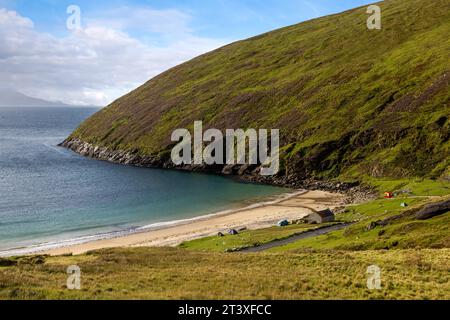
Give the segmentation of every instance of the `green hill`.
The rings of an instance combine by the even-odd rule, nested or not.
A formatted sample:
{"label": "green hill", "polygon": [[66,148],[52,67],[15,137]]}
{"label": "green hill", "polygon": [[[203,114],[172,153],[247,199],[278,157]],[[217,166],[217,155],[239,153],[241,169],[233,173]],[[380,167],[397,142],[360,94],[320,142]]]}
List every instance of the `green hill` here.
{"label": "green hill", "polygon": [[195,120],[204,120],[204,129],[211,128],[279,128],[281,137],[282,180],[286,182],[308,178],[351,180],[367,177],[441,177],[450,175],[450,0],[387,0],[379,4],[382,10],[382,30],[368,30],[366,26],[368,15],[364,7],[302,23],[231,44],[182,64],[154,78],[93,116],[81,125],[63,145],[83,154],[113,161],[145,166],[170,167],[171,132],[178,128],[192,128]]}

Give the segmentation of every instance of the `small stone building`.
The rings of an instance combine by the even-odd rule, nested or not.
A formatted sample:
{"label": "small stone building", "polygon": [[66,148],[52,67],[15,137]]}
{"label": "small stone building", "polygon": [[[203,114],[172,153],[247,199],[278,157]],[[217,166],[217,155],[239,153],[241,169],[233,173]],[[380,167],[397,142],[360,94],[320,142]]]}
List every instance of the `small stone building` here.
{"label": "small stone building", "polygon": [[330,222],[334,222],[335,220],[335,216],[333,212],[329,209],[325,209],[327,210],[317,211],[313,213],[312,213],[306,217],[304,219],[305,222],[311,224],[320,224]]}

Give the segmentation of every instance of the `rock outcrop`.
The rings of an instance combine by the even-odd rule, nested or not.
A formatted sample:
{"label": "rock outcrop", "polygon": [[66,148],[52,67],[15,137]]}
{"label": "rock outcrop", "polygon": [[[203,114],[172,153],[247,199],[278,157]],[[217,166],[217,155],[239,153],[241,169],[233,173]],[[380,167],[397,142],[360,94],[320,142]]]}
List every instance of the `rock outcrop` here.
{"label": "rock outcrop", "polygon": [[83,141],[79,139],[74,139],[68,138],[58,146],[67,148],[81,155],[95,159],[115,163],[139,167],[171,169],[186,171],[200,172],[224,175],[248,182],[266,184],[286,187],[298,189],[317,190],[322,190],[332,192],[344,193],[348,195],[348,202],[362,202],[377,197],[373,188],[355,183],[344,183],[336,181],[322,181],[309,179],[305,179],[294,174],[287,174],[283,172],[275,176],[263,176],[259,174],[260,167],[256,166],[242,165],[224,165],[220,166],[194,165],[187,165],[175,166],[169,157],[165,157],[143,156],[137,153],[120,150],[115,150],[105,147],[100,147]]}
{"label": "rock outcrop", "polygon": [[446,200],[448,201],[444,201],[436,203],[429,204],[427,205],[418,212],[417,211],[416,218],[419,220],[427,220],[440,215],[450,212],[450,200]]}

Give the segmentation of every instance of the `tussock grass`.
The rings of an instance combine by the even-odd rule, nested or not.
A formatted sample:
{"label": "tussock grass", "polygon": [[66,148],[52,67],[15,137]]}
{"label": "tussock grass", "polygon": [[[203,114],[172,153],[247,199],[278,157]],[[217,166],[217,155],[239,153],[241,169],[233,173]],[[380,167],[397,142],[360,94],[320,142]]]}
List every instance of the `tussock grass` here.
{"label": "tussock grass", "polygon": [[[84,256],[47,258],[45,264],[35,265],[22,264],[17,266],[0,268],[0,299],[450,299],[450,249],[439,249],[348,252],[350,251],[316,251],[312,250],[283,253],[240,254],[210,253],[173,248],[140,248],[136,249],[120,249],[97,251]],[[81,290],[70,291],[65,288],[67,276],[65,272],[66,267],[75,263],[82,269]],[[366,288],[367,267],[374,264],[380,266],[382,273],[382,290],[371,291]]]}

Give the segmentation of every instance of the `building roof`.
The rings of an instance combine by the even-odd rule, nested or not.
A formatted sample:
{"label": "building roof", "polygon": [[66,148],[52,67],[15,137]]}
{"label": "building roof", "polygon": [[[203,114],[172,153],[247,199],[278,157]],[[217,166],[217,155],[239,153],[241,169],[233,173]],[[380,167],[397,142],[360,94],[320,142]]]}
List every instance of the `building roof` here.
{"label": "building roof", "polygon": [[334,213],[329,209],[325,209],[327,210],[317,211],[317,213],[321,218],[325,218],[334,216]]}

